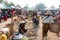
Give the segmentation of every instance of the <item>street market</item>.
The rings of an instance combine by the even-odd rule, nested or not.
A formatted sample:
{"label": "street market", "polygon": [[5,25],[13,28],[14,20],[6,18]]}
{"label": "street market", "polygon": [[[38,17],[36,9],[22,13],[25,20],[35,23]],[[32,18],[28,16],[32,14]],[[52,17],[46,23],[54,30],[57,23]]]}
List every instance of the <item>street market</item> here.
{"label": "street market", "polygon": [[[59,5],[59,8],[56,8],[54,6],[51,6],[52,7],[46,8],[45,7],[41,9],[41,7],[39,7],[36,9],[33,7],[29,9],[29,8],[26,7],[26,6],[23,8],[23,7],[21,7],[19,5],[16,6],[16,5],[13,4],[13,3],[11,5],[9,4],[7,5],[5,3],[6,0],[2,1],[2,3],[0,3],[0,40],[60,40],[60,5]],[[43,4],[41,5],[41,3],[39,5],[41,5],[42,6]],[[28,6],[28,4],[27,5]],[[7,2],[6,2],[7,3]],[[38,6],[38,5],[37,5]],[[44,8],[45,8],[45,9]]]}

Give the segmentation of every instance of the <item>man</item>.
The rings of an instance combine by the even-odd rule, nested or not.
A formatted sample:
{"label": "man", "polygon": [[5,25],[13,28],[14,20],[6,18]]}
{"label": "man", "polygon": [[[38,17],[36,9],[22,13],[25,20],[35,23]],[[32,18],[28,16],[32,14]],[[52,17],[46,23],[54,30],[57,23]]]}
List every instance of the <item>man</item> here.
{"label": "man", "polygon": [[39,24],[39,21],[36,17],[35,15],[32,19],[32,20],[34,24],[34,28],[37,28]]}
{"label": "man", "polygon": [[[48,35],[47,34],[47,33],[50,28],[50,26],[53,22],[54,23],[51,11],[48,10],[45,14],[43,18],[42,17],[43,23],[43,38]],[[45,39],[43,39],[43,40],[44,40]]]}

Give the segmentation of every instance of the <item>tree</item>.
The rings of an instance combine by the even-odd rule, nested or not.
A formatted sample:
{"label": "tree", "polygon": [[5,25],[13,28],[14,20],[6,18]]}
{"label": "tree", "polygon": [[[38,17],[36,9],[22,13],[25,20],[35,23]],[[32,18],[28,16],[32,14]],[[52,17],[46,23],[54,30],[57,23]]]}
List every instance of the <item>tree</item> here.
{"label": "tree", "polygon": [[1,4],[3,0],[0,0],[0,2]]}
{"label": "tree", "polygon": [[9,5],[8,1],[5,1],[5,5]]}
{"label": "tree", "polygon": [[10,4],[8,5],[15,6],[14,3],[10,2]]}
{"label": "tree", "polygon": [[35,8],[35,9],[40,10],[41,9],[45,9],[47,7],[42,3],[40,3],[36,5]]}
{"label": "tree", "polygon": [[21,8],[20,4],[19,6],[18,4],[17,7]]}
{"label": "tree", "polygon": [[24,6],[24,9],[29,9],[29,7],[28,6]]}

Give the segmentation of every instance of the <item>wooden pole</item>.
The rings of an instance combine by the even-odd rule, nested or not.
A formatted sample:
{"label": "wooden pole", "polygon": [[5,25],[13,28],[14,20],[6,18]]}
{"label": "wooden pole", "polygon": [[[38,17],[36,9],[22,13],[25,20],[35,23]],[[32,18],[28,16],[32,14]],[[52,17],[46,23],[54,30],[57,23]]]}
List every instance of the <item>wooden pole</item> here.
{"label": "wooden pole", "polygon": [[43,27],[42,22],[42,20],[40,16],[39,19],[39,28],[37,32],[38,36],[37,35],[37,40],[43,40],[42,33],[42,27],[43,29],[42,25]]}
{"label": "wooden pole", "polygon": [[13,18],[14,15],[12,15],[11,18],[11,26],[12,24],[11,28],[12,32],[11,31],[12,39],[13,40],[14,31],[14,27],[13,23],[14,25]]}

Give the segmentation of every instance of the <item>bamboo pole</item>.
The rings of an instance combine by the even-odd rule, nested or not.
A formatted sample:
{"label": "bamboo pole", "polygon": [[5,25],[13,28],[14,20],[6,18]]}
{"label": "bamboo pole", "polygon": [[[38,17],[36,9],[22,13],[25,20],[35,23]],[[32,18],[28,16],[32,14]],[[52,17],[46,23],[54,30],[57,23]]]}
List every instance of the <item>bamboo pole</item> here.
{"label": "bamboo pole", "polygon": [[37,32],[37,36],[38,34],[37,39],[38,40],[43,40],[42,33],[42,27],[43,29],[42,25],[43,27],[42,22],[42,20],[40,16],[39,18],[39,28]]}
{"label": "bamboo pole", "polygon": [[12,39],[13,40],[14,31],[14,27],[13,22],[14,24],[13,19],[14,15],[12,15],[11,18],[11,26],[12,24],[11,28],[12,32],[11,31]]}

